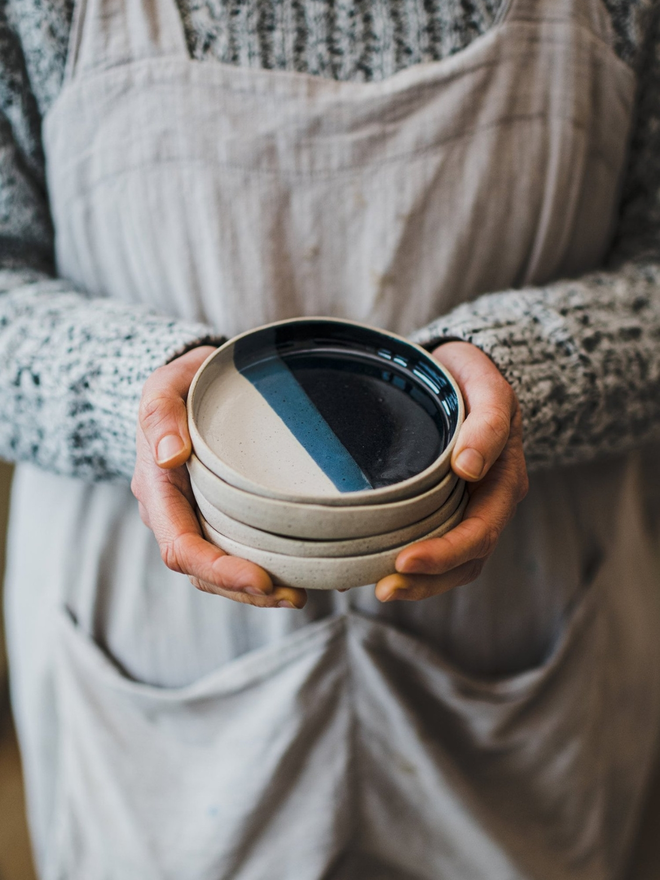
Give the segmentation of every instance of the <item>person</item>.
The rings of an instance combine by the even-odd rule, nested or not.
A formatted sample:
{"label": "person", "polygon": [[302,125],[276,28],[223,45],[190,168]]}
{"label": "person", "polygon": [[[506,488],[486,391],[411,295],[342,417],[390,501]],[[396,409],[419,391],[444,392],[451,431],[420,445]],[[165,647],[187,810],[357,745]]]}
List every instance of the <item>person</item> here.
{"label": "person", "polygon": [[[0,209],[2,266],[0,308],[0,453],[19,464],[12,495],[6,606],[14,707],[25,767],[31,829],[43,878],[379,880],[615,878],[625,870],[660,727],[657,571],[639,453],[660,434],[660,5],[652,0],[358,0],[205,0],[49,0],[6,0],[0,18]],[[341,593],[275,588],[265,571],[215,549],[200,536],[184,464],[190,450],[183,403],[195,369],[222,339],[273,319],[316,314],[347,317],[413,336],[456,374],[469,409],[452,465],[472,486],[465,520],[445,537],[403,550],[394,573],[376,585]]]}

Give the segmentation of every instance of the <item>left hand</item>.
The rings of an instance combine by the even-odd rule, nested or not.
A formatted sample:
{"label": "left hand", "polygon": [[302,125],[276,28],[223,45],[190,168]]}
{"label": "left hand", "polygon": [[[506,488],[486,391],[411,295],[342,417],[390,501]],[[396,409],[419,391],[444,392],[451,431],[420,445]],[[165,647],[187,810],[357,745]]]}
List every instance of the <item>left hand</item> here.
{"label": "left hand", "polygon": [[460,387],[465,400],[467,415],[458,436],[451,463],[453,471],[470,483],[470,499],[461,523],[442,537],[420,542],[403,549],[396,559],[396,573],[381,580],[376,586],[376,597],[383,602],[398,599],[417,600],[440,594],[452,588],[475,580],[494,549],[501,533],[527,492],[528,482],[522,443],[522,422],[519,404],[514,391],[488,356],[475,346],[464,342],[449,342],[433,351],[434,357],[449,369]]}
{"label": "left hand", "polygon": [[242,603],[260,607],[302,608],[306,601],[305,590],[274,586],[268,572],[251,562],[228,555],[205,539],[196,515],[197,509],[188,473],[184,465],[192,450],[187,421],[186,403],[189,387],[198,368],[214,348],[201,345],[156,369],[145,383],[141,401],[136,441],[136,463],[131,488],[138,501],[141,520],[154,532],[164,564],[172,570],[187,575],[196,589]]}

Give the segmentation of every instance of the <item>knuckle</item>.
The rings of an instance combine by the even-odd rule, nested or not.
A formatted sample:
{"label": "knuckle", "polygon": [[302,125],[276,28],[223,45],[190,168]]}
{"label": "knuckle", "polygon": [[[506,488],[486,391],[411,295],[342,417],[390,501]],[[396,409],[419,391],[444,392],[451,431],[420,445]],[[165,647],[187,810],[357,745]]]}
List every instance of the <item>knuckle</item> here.
{"label": "knuckle", "polygon": [[496,526],[490,524],[484,523],[484,528],[476,547],[476,560],[482,560],[492,554],[498,542],[500,531]]}
{"label": "knuckle", "polygon": [[141,422],[147,422],[152,419],[158,412],[161,405],[161,395],[156,396],[145,393],[140,401],[139,412],[139,417]]}
{"label": "knuckle", "polygon": [[152,430],[158,427],[172,412],[173,400],[163,394],[152,396],[148,395],[143,397],[140,403],[139,410],[139,419],[140,423],[145,430]]}
{"label": "knuckle", "polygon": [[180,542],[178,538],[170,541],[165,541],[160,544],[160,548],[161,559],[168,569],[178,573],[185,573],[180,560]]}
{"label": "knuckle", "polygon": [[481,420],[493,435],[499,438],[507,438],[510,432],[511,420],[510,415],[508,410],[500,406],[496,406],[492,405],[483,409],[481,413]]}

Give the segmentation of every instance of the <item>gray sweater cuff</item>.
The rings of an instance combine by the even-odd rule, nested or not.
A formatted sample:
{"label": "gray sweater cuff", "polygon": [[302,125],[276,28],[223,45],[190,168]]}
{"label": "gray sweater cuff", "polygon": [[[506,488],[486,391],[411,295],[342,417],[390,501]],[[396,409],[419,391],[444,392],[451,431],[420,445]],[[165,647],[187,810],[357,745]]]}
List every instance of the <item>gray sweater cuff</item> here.
{"label": "gray sweater cuff", "polygon": [[595,273],[578,280],[562,282],[543,287],[488,294],[457,308],[415,333],[414,340],[428,348],[452,338],[472,343],[489,355],[516,392],[522,409],[526,455],[530,469],[575,463],[625,451],[660,437],[660,266],[651,263],[644,265],[630,263],[615,272]]}
{"label": "gray sweater cuff", "polygon": [[30,461],[51,471],[92,481],[119,478],[130,479],[134,467],[137,415],[142,388],[147,377],[157,368],[190,349],[203,344],[219,344],[223,338],[207,325],[181,321],[151,313],[145,309],[105,299],[90,299],[69,289],[64,281],[30,277],[8,279],[6,274],[0,299],[0,410],[4,414],[0,426],[0,456],[15,461]]}

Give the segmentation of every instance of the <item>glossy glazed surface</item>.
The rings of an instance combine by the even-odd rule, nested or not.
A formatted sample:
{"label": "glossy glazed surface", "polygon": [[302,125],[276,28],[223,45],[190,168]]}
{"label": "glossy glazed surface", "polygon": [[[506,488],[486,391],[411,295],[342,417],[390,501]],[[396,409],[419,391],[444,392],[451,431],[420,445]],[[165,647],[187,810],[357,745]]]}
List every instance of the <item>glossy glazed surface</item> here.
{"label": "glossy glazed surface", "polygon": [[209,469],[233,485],[267,497],[341,505],[378,503],[425,491],[447,472],[452,445],[464,413],[459,391],[447,373],[426,351],[396,336],[349,322],[321,319],[300,319],[262,327],[228,342],[203,365],[193,383],[189,399],[189,419],[195,452]]}

